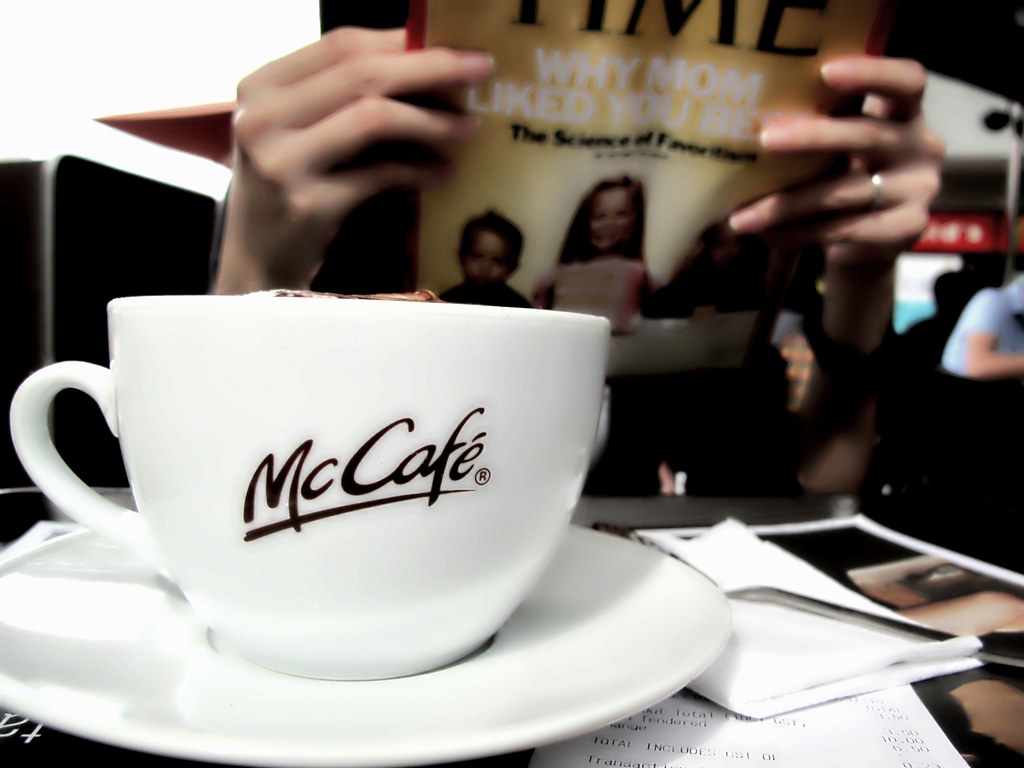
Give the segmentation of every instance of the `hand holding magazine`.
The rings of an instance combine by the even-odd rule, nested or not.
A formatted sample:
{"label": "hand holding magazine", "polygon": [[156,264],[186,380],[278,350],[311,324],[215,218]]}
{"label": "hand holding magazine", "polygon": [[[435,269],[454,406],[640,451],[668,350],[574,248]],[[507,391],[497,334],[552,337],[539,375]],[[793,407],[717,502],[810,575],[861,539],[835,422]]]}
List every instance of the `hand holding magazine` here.
{"label": "hand holding magazine", "polygon": [[[459,104],[482,123],[476,138],[453,152],[460,171],[455,181],[421,193],[416,284],[451,298],[587,312],[608,316],[617,335],[610,375],[741,365],[752,344],[765,342],[793,264],[784,254],[744,232],[766,214],[756,209],[726,221],[739,206],[830,171],[837,159],[834,152],[772,153],[762,128],[772,122],[783,143],[788,121],[861,106],[858,90],[829,89],[821,73],[823,63],[841,56],[881,50],[892,6],[883,0],[820,0],[816,2],[646,2],[635,0],[526,1],[416,0],[410,5],[410,46],[490,52],[496,59],[495,74],[467,90]],[[875,189],[867,174],[845,192],[853,208],[867,209],[874,201]]]}
{"label": "hand holding magazine", "polygon": [[[921,233],[937,189],[943,148],[919,114],[926,73],[917,62],[879,57],[893,3],[889,0],[701,0],[683,1],[417,0],[411,3],[408,30],[335,29],[320,40],[261,68],[241,82],[235,117],[233,175],[214,291],[227,294],[287,287],[360,294],[429,288],[450,300],[603,313],[615,326],[608,379],[672,393],[670,400],[638,390],[633,414],[628,391],[613,392],[613,414],[662,430],[628,489],[616,482],[615,493],[657,493],[656,471],[683,427],[694,450],[744,474],[755,468],[762,478],[743,484],[743,493],[790,492],[796,485],[794,440],[778,417],[737,411],[735,404],[766,403],[774,413],[786,411],[786,394],[759,372],[735,392],[716,383],[680,397],[677,377],[699,372],[746,372],[765,354],[786,285],[802,248],[825,257],[827,291],[819,338],[840,352],[816,355],[827,389],[801,410],[803,452],[817,464],[799,479],[813,491],[855,488],[872,446],[865,398],[872,386],[856,359],[879,346],[890,318],[894,257]],[[848,388],[849,432],[836,442],[835,420],[818,418]],[[708,435],[694,431],[693,414],[678,412],[686,404],[729,416]],[[627,435],[625,441],[629,461],[637,454],[637,441]],[[684,466],[696,494],[698,470]],[[779,467],[765,465],[769,454],[784,457]]]}

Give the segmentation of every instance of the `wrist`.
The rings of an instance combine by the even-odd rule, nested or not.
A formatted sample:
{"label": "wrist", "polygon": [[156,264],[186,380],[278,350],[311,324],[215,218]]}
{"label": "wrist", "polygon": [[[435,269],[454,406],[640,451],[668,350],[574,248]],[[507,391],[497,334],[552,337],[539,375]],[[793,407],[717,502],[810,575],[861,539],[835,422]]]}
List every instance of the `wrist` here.
{"label": "wrist", "polygon": [[217,294],[242,294],[270,290],[306,290],[310,288],[311,278],[296,272],[292,269],[273,271],[266,269],[259,260],[233,255],[226,250],[222,255],[213,283],[213,292]]}
{"label": "wrist", "polygon": [[894,262],[828,261],[825,265],[823,302],[804,318],[804,333],[818,368],[832,381],[848,391],[864,394],[876,389],[887,364],[885,339],[893,332],[891,323],[895,282]]}
{"label": "wrist", "polygon": [[227,219],[214,277],[213,288],[215,293],[238,294],[278,289],[297,290],[308,290],[322,258],[322,251],[308,246],[301,238],[292,236],[289,232],[268,232],[262,229],[255,231],[247,229],[232,210],[232,216]]}
{"label": "wrist", "polygon": [[891,327],[895,286],[895,268],[892,260],[883,264],[874,263],[827,263],[825,271],[825,295],[819,324],[829,340],[866,354],[878,348]]}
{"label": "wrist", "polygon": [[823,325],[821,315],[811,314],[804,318],[803,331],[817,367],[831,380],[842,385],[844,389],[865,393],[874,391],[880,382],[887,363],[886,356],[888,348],[882,341],[891,330],[891,325],[887,323],[877,343],[866,349],[859,345],[833,337]]}

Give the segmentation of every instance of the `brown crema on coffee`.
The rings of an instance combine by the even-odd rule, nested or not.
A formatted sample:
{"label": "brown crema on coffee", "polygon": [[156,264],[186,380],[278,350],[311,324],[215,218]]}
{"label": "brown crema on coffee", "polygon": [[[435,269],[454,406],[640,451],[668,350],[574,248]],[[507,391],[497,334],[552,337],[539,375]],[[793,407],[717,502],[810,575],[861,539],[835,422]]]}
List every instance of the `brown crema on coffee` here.
{"label": "brown crema on coffee", "polygon": [[355,299],[398,301],[429,303],[445,303],[433,291],[425,290],[403,293],[349,294],[343,294],[305,290],[295,290],[279,289],[272,291],[272,296],[277,297],[322,298]]}

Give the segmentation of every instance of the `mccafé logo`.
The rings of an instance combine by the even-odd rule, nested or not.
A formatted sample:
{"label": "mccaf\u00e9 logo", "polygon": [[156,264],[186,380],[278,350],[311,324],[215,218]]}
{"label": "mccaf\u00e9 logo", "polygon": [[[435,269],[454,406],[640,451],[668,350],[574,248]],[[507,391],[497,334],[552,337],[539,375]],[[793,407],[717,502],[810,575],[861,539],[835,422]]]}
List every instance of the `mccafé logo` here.
{"label": "mccaf\u00e9 logo", "polygon": [[[468,477],[475,486],[485,485],[490,479],[490,471],[475,464],[484,451],[485,431],[478,431],[468,439],[463,433],[475,432],[468,423],[486,410],[479,407],[469,412],[456,426],[442,447],[435,443],[417,444],[415,421],[411,418],[399,419],[381,429],[362,444],[343,465],[340,458],[314,459],[314,439],[305,440],[281,462],[273,453],[266,456],[257,467],[248,486],[244,503],[243,520],[248,526],[254,522],[257,497],[265,498],[267,509],[278,510],[284,503],[286,518],[247,530],[244,540],[251,541],[290,529],[298,533],[308,523],[358,510],[423,499],[431,506],[443,495],[473,492],[474,487],[451,487]],[[379,458],[385,445],[391,447],[387,455],[394,455],[394,441],[405,441],[411,448],[396,466],[381,468]],[[399,489],[420,479],[426,490],[398,494]]]}

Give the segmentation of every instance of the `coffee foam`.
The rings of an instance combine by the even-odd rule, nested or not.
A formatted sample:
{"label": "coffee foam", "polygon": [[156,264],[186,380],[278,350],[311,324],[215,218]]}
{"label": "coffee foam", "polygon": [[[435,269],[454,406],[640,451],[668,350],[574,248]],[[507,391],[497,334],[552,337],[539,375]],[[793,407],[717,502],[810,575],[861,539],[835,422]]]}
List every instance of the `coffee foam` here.
{"label": "coffee foam", "polygon": [[433,291],[425,290],[403,293],[349,294],[344,294],[306,290],[275,289],[273,290],[253,293],[247,295],[256,296],[307,298],[358,299],[369,300],[400,301],[427,303],[445,303]]}

